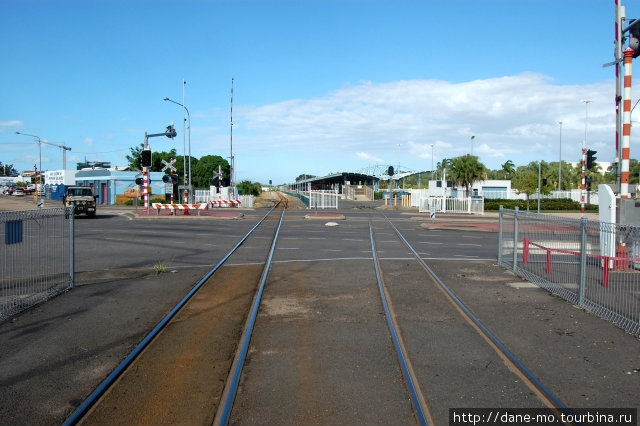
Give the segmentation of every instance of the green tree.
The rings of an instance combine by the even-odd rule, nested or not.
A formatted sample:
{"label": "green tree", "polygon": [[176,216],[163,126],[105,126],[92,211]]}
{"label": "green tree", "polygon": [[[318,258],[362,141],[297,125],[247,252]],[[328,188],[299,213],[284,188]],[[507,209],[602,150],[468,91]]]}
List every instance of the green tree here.
{"label": "green tree", "polygon": [[444,159],[442,161],[437,163],[436,172],[437,175],[441,177],[440,178],[441,180],[444,174],[444,171],[449,169],[451,164],[451,159],[442,158]]}
{"label": "green tree", "polygon": [[486,177],[486,168],[478,159],[478,157],[470,154],[469,154],[451,159],[450,170],[448,177],[455,185],[464,186],[468,195],[469,193],[469,188],[477,181],[484,180]]}
{"label": "green tree", "polygon": [[298,176],[295,181],[298,182],[303,180],[310,179],[316,177],[316,176],[308,174],[304,174],[304,173]]}
{"label": "green tree", "polygon": [[223,180],[222,186],[229,186],[230,168],[228,161],[222,157],[217,155],[207,155],[202,157],[197,161],[192,157],[191,163],[192,177],[192,184],[194,188],[208,188],[211,186],[218,186],[218,181],[217,177],[218,171],[218,166],[220,166]]}
{"label": "green tree", "polygon": [[126,155],[127,160],[129,169],[134,170],[142,170],[141,161],[141,153],[144,147],[144,143],[140,143],[140,145],[135,147],[130,147],[130,155]]}
{"label": "green tree", "polygon": [[237,188],[240,195],[252,195],[256,196],[260,195],[262,189],[262,185],[257,182],[251,183],[248,179],[237,184]]}
{"label": "green tree", "polygon": [[14,168],[13,164],[10,164],[3,162],[0,161],[0,176],[15,176],[19,175],[19,172]]}
{"label": "green tree", "polygon": [[515,166],[513,162],[514,161],[508,160],[501,166],[501,170],[504,174],[504,178],[502,179],[510,179],[515,171]]}
{"label": "green tree", "polygon": [[526,193],[527,210],[529,210],[530,204],[530,195],[538,192],[538,185],[540,181],[540,194],[549,194],[557,185],[557,162],[555,166],[544,161],[539,162],[531,162],[526,166],[521,166],[516,169],[512,181],[512,187],[522,193]]}

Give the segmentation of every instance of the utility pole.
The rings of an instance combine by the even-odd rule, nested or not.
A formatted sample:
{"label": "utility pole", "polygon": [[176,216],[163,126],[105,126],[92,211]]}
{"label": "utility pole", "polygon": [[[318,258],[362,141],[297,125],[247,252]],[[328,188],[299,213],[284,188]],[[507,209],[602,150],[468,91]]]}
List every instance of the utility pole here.
{"label": "utility pole", "polygon": [[559,167],[558,165],[559,170],[558,185],[558,190],[561,191],[561,187],[562,167],[562,126],[563,122],[562,121],[558,121],[560,128],[559,152]]}

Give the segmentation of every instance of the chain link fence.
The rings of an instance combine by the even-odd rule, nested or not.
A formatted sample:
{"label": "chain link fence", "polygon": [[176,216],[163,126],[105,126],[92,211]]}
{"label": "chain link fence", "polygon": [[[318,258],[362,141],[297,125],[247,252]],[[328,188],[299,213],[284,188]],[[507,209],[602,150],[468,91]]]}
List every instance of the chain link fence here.
{"label": "chain link fence", "polygon": [[498,263],[536,285],[560,297],[613,323],[636,336],[640,336],[640,227],[627,226],[588,220],[584,217],[580,219],[565,218],[553,215],[530,213],[500,208]]}
{"label": "chain link fence", "polygon": [[72,288],[74,284],[74,220],[73,207],[61,207],[33,210],[0,212],[0,239],[3,243],[1,254],[0,281],[0,322],[18,313]]}

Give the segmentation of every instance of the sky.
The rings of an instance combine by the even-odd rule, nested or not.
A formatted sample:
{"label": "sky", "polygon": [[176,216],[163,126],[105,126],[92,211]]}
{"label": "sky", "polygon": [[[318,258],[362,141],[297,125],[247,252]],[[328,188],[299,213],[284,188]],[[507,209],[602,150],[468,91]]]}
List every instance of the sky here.
{"label": "sky", "polygon": [[[67,170],[84,161],[109,161],[114,166],[127,166],[126,154],[144,142],[144,135],[161,133],[173,122],[178,133],[177,138],[149,137],[152,151],[175,150],[180,154],[234,156],[236,180],[278,184],[293,182],[299,174],[324,175],[345,171],[371,173],[391,165],[404,171],[429,171],[444,159],[472,153],[491,170],[511,160],[517,167],[537,160],[579,162],[584,141],[600,161],[612,161],[615,155],[615,68],[602,66],[614,59],[614,0],[181,0],[1,0],[3,60],[0,66],[0,160],[22,172],[42,163],[42,170],[62,169],[62,149],[16,132],[35,135],[45,142],[68,147]],[[630,19],[640,13],[638,1],[621,0]],[[183,126],[183,107],[163,100],[165,96],[185,106],[191,119]],[[631,130],[631,158],[638,158],[638,145]],[[233,78],[233,113],[230,105]]]}

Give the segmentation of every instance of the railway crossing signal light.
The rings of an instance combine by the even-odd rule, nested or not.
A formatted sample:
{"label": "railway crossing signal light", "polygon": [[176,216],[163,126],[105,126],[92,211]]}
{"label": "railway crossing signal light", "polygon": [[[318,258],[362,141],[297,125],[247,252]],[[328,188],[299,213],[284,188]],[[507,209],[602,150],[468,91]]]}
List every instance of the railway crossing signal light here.
{"label": "railway crossing signal light", "polygon": [[631,27],[629,31],[629,40],[628,47],[635,51],[632,56],[634,58],[640,56],[640,25],[631,26],[636,19],[629,19],[629,26]]}
{"label": "railway crossing signal light", "polygon": [[141,166],[144,167],[151,167],[152,161],[152,155],[151,150],[142,150],[141,153]]}
{"label": "railway crossing signal light", "polygon": [[165,133],[166,137],[171,138],[173,138],[177,136],[177,133],[175,129],[173,124],[170,125],[165,128],[167,129]]}
{"label": "railway crossing signal light", "polygon": [[586,167],[586,168],[590,170],[595,166],[595,162],[596,158],[595,155],[598,151],[591,150],[587,150]]}
{"label": "railway crossing signal light", "polygon": [[138,185],[142,185],[143,183],[143,178],[140,177],[135,179],[135,183]]}
{"label": "railway crossing signal light", "polygon": [[169,175],[165,175],[162,177],[162,181],[165,183],[167,183],[176,184],[178,180],[178,176],[173,174]]}
{"label": "railway crossing signal light", "polygon": [[394,174],[394,170],[393,166],[389,166],[387,173],[389,176],[393,176]]}

